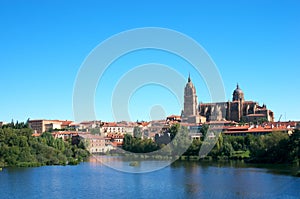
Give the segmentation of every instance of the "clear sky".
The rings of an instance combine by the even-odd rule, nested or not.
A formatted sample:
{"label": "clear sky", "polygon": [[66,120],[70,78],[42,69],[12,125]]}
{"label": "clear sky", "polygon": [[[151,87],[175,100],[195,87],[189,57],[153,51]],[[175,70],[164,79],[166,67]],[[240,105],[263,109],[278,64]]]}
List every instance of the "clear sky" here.
{"label": "clear sky", "polygon": [[[300,120],[300,97],[299,86],[300,64],[300,1],[276,1],[247,0],[237,1],[203,1],[199,0],[183,1],[107,1],[25,1],[3,0],[0,4],[0,61],[1,71],[0,82],[1,88],[0,121],[35,119],[41,118],[50,119],[74,119],[72,107],[72,99],[74,83],[82,62],[97,45],[114,34],[134,28],[151,27],[160,27],[172,29],[187,35],[195,40],[204,47],[217,66],[222,77],[226,93],[226,99],[230,99],[237,82],[244,91],[246,99],[267,104],[268,108],[274,111],[276,121],[282,113],[283,119],[292,120]],[[97,118],[103,120],[113,120],[111,109],[111,94],[115,84],[124,73],[138,65],[153,62],[168,64],[187,78],[189,71],[196,86],[199,101],[208,102],[210,98],[203,80],[194,75],[193,70],[182,60],[167,53],[148,50],[131,54],[119,60],[107,71],[99,83],[95,98],[95,103]],[[156,85],[149,85],[141,88],[134,93],[129,102],[129,110],[132,120],[149,120],[152,110],[162,111],[157,107],[158,103],[164,107],[166,115],[173,114],[180,114],[182,106],[169,91]],[[183,92],[184,85],[179,85]]]}

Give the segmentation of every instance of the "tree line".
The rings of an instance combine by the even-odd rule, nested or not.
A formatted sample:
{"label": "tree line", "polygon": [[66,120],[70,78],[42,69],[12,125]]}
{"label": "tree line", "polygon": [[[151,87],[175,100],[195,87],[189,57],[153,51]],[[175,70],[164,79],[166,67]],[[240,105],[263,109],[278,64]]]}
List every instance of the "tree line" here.
{"label": "tree line", "polygon": [[168,131],[164,132],[164,135],[159,138],[155,137],[155,141],[149,138],[145,139],[142,139],[142,133],[140,127],[135,127],[133,132],[133,136],[126,134],[124,137],[123,144],[122,148],[127,151],[135,153],[148,153],[160,150],[159,155],[172,156],[177,156],[184,152],[187,147],[191,144],[188,138],[188,131],[186,128],[179,125],[173,125]]}
{"label": "tree line", "polygon": [[[207,155],[207,158],[218,160],[237,159],[243,159],[249,162],[264,163],[299,163],[300,157],[300,130],[296,129],[290,137],[286,132],[275,132],[265,135],[255,136],[251,135],[243,136],[226,136],[220,133],[216,143],[212,149]],[[170,128],[166,133],[170,136],[169,144],[167,143],[156,142],[150,139],[142,139],[137,136],[125,135],[123,145],[124,150],[136,153],[147,153],[162,149],[164,155],[169,156],[180,155],[183,157],[198,157],[201,146],[209,144],[203,139],[209,129],[205,126],[199,131],[204,135],[201,139],[191,140],[188,137],[188,129],[177,124],[170,127]],[[185,146],[186,148],[188,149],[182,154],[177,153],[183,151]],[[179,137],[177,136],[180,131]],[[189,147],[186,147],[187,143]]]}
{"label": "tree line", "polygon": [[52,165],[56,165],[77,164],[82,161],[89,156],[89,152],[85,149],[84,144],[72,145],[71,140],[64,141],[61,139],[54,139],[51,133],[48,132],[44,133],[39,137],[32,137],[33,130],[28,128],[28,125],[21,123],[11,123],[0,128],[0,167],[11,166],[33,166]]}

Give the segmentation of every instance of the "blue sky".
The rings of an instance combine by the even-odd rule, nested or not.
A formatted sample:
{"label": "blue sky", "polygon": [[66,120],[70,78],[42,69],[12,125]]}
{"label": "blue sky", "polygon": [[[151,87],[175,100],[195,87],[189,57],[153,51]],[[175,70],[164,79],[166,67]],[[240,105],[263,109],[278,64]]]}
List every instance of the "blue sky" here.
{"label": "blue sky", "polygon": [[[1,75],[0,82],[2,94],[0,104],[0,121],[8,121],[12,119],[22,121],[28,118],[67,119],[73,120],[72,99],[74,83],[80,67],[84,60],[97,45],[106,39],[120,32],[135,28],[150,27],[160,27],[172,29],[187,35],[195,40],[204,47],[217,66],[222,77],[226,93],[226,99],[230,99],[237,82],[244,91],[246,99],[264,103],[275,112],[276,120],[282,113],[283,119],[292,120],[300,120],[300,109],[299,102],[300,96],[298,79],[300,72],[300,11],[300,1],[294,1],[195,1],[53,1],[44,2],[38,1],[9,1],[5,0],[0,2],[0,57]],[[192,79],[196,86],[199,101],[206,102],[210,100],[209,94],[203,80],[193,73],[193,69],[182,60],[169,54],[150,50],[131,54],[126,57],[122,58],[112,65],[99,82],[95,97],[96,114],[98,119],[107,120],[113,120],[111,109],[111,94],[115,84],[122,75],[137,65],[153,62],[168,64],[184,76],[191,72]],[[129,102],[131,120],[148,120],[152,109],[158,104],[163,106],[166,115],[173,114],[180,114],[182,104],[168,91],[156,85],[150,85],[141,88],[134,93]]]}

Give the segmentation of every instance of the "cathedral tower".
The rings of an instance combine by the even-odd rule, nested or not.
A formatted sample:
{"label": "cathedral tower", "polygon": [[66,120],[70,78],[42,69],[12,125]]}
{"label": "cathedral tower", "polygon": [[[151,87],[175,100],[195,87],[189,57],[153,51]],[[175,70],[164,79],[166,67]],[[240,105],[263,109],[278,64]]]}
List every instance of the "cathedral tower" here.
{"label": "cathedral tower", "polygon": [[186,84],[184,92],[184,109],[182,115],[183,117],[187,117],[194,116],[198,115],[197,107],[197,103],[198,99],[197,100],[196,90],[191,80],[190,75],[189,75],[187,84]]}
{"label": "cathedral tower", "polygon": [[237,111],[236,109],[236,114],[234,115],[235,117],[234,119],[237,121],[241,121],[241,120],[243,116],[243,111],[244,97],[244,93],[240,88],[238,84],[237,83],[237,88],[235,89],[233,93],[233,97],[232,101],[238,103],[236,104],[237,108],[236,106]]}

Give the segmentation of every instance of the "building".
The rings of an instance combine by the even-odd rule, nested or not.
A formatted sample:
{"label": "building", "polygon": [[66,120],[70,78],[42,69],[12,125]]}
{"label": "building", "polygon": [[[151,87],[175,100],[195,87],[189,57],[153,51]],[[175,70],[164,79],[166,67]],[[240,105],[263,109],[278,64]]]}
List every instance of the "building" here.
{"label": "building", "polygon": [[121,147],[123,145],[124,135],[120,133],[108,133],[106,137],[105,138],[105,143],[108,145],[109,144],[115,147]]}
{"label": "building", "polygon": [[158,134],[162,133],[162,132],[166,125],[166,120],[154,120],[149,122],[151,123],[148,126],[147,131],[148,132],[144,133],[145,137],[150,138],[153,140],[155,139],[155,135]]}
{"label": "building", "polygon": [[61,122],[58,120],[46,120],[40,119],[42,120],[29,120],[29,127],[35,131],[35,132],[40,134],[41,133],[48,131],[51,129],[60,129],[61,127]]}
{"label": "building", "polygon": [[181,116],[177,115],[171,115],[166,118],[166,123],[176,123],[181,122]]}
{"label": "building", "polygon": [[184,91],[184,108],[181,114],[182,122],[193,123],[202,123],[206,122],[206,117],[199,115],[197,104],[198,104],[198,98],[196,94],[196,89],[194,85],[191,80],[190,75],[189,75],[187,84],[186,85]]}
{"label": "building", "polygon": [[244,92],[240,88],[238,84],[235,90],[234,89],[232,101],[215,103],[200,103],[198,107],[199,114],[206,117],[207,121],[223,121],[228,120],[226,121],[245,122],[266,122],[264,121],[273,122],[274,120],[274,113],[270,110],[267,109],[266,105],[260,106],[257,102],[251,101],[245,101],[244,96]]}
{"label": "building", "polygon": [[131,122],[121,121],[122,122],[118,122],[117,124],[120,128],[121,126],[121,131],[119,131],[133,136],[134,126],[135,128],[136,124],[135,122]]}
{"label": "building", "polygon": [[55,131],[57,132],[53,132],[51,133],[54,138],[57,139],[61,138],[62,139],[65,141],[68,139],[72,139],[73,136],[77,136],[78,134],[78,132],[76,131]]}
{"label": "building", "polygon": [[100,132],[105,134],[106,136],[109,133],[124,133],[126,132],[125,127],[124,125],[118,125],[117,123],[113,122],[106,122],[108,123],[104,123],[100,130]]}
{"label": "building", "polygon": [[193,116],[198,115],[197,102],[198,104],[198,98],[196,94],[196,89],[193,84],[189,75],[188,80],[188,81],[184,90],[184,106],[183,115],[186,116]]}
{"label": "building", "polygon": [[[66,120],[67,121],[61,121],[61,129],[67,129],[72,128],[71,124],[72,126],[74,124],[73,121],[70,121]],[[73,127],[74,128],[74,125]]]}
{"label": "building", "polygon": [[28,125],[29,123],[29,128],[33,129],[35,132],[36,133],[40,134],[41,133],[54,130],[57,129],[65,129],[69,127],[73,122],[72,121],[64,120],[47,120],[42,119],[38,120],[29,120]]}
{"label": "building", "polygon": [[189,75],[188,81],[184,90],[184,109],[182,112],[182,121],[189,123],[204,123],[207,121],[224,121],[247,122],[266,122],[264,121],[273,122],[274,120],[274,113],[270,110],[267,109],[266,105],[260,106],[257,102],[251,101],[246,101],[244,98],[244,93],[238,85],[234,91],[232,101],[225,102],[209,103],[200,103],[197,106],[197,99],[196,90]]}
{"label": "building", "polygon": [[237,136],[255,135],[255,136],[259,135],[263,135],[270,134],[274,132],[279,132],[286,133],[290,135],[292,134],[293,130],[293,129],[291,126],[287,125],[279,125],[275,126],[271,123],[267,124],[257,125],[249,125],[241,126],[229,127],[224,129],[223,132],[224,135]]}
{"label": "building", "polygon": [[102,124],[102,122],[97,120],[93,120],[95,121],[85,121],[81,122],[78,126],[78,128],[82,130],[86,130],[96,128],[100,128]]}
{"label": "building", "polygon": [[73,136],[72,138],[72,142],[75,143],[79,143],[80,140],[83,140],[85,144],[86,149],[91,153],[104,153],[112,149],[113,147],[105,143],[105,138],[101,136],[97,135],[93,135],[88,133],[81,133],[77,135],[79,136]]}

